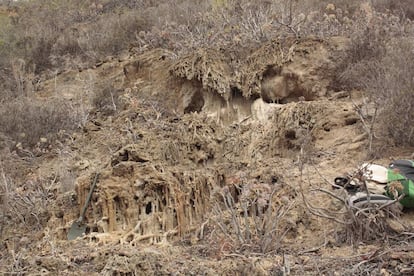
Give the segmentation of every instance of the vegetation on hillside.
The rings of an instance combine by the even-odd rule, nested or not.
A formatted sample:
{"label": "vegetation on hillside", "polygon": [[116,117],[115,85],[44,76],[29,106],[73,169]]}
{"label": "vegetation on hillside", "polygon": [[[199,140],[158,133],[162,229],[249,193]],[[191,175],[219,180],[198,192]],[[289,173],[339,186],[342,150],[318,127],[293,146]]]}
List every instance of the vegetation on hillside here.
{"label": "vegetation on hillside", "polygon": [[[289,270],[288,256],[295,251],[282,251],[282,240],[299,227],[309,227],[312,236],[323,233],[300,217],[305,208],[315,215],[342,223],[345,227],[343,241],[354,235],[349,243],[388,238],[382,223],[385,212],[359,220],[351,207],[347,209],[350,219],[338,221],[338,212],[323,214],[324,209],[312,207],[295,183],[302,183],[312,189],[311,179],[304,180],[305,166],[311,158],[304,146],[319,138],[311,133],[319,119],[309,115],[311,111],[325,117],[322,135],[334,140],[328,151],[319,151],[314,154],[330,168],[338,163],[348,165],[342,153],[347,152],[352,160],[359,149],[365,155],[365,135],[347,144],[345,140],[359,131],[361,124],[368,135],[371,157],[377,158],[383,145],[414,146],[413,108],[414,104],[414,8],[411,0],[373,0],[369,1],[311,0],[0,0],[0,208],[1,264],[3,273],[28,274],[30,266],[52,271],[62,268],[72,271],[115,271],[118,261],[143,254],[145,262],[152,253],[137,247],[131,254],[124,248],[153,236],[129,234],[108,252],[94,250],[83,253],[75,246],[66,254],[49,231],[50,225],[69,224],[66,212],[73,213],[81,207],[82,193],[73,186],[86,181],[88,173],[109,163],[101,156],[112,157],[107,174],[98,188],[103,191],[92,204],[99,207],[114,203],[113,212],[134,210],[147,215],[170,208],[173,219],[180,219],[179,225],[190,226],[194,219],[192,211],[185,213],[186,206],[203,206],[199,211],[212,216],[200,226],[199,233],[180,242],[194,254],[212,258],[236,257],[246,264],[268,254],[283,254],[283,269]],[[189,67],[195,66],[185,58],[200,49],[257,49],[261,45],[279,45],[272,41],[292,41],[310,37],[326,46],[324,54],[339,44],[344,47],[337,53],[334,71],[323,70],[332,80],[323,101],[300,101],[282,106],[277,122],[270,127],[260,125],[255,129],[242,121],[225,128],[213,120],[211,125],[204,125],[205,116],[189,116],[164,118],[164,106],[158,102],[165,90],[157,91],[159,98],[143,98],[136,87],[121,89],[109,80],[81,80],[71,87],[79,98],[63,95],[65,91],[57,91],[56,80],[64,82],[75,74],[69,71],[89,73],[109,65],[122,72],[120,60],[130,54],[152,53],[151,49],[162,48]],[[313,251],[316,259],[303,259],[301,266],[324,267],[320,275],[332,267],[343,267],[345,262],[353,275],[373,265],[382,270],[382,264],[388,262],[398,266],[402,255],[394,254],[385,246],[365,255],[333,258],[320,264],[321,249],[327,245],[336,248],[324,226],[325,244],[301,250],[300,259]],[[352,90],[361,92],[365,101],[354,106],[360,117],[360,123],[349,100],[335,99],[337,95],[355,95]],[[145,73],[153,74],[148,82],[160,81],[155,69],[146,63]],[[344,131],[351,132],[347,136],[337,137],[334,127],[342,127],[340,122],[345,121]],[[183,231],[174,222],[162,238]],[[157,206],[151,196],[140,192],[149,191],[162,195]],[[294,151],[286,159],[276,149],[284,147]],[[120,182],[119,190],[129,195],[120,198],[111,182]],[[55,92],[50,95],[41,86],[54,83]],[[220,185],[219,189],[203,189],[209,182]],[[151,199],[139,208],[133,207],[144,198]],[[128,143],[141,143],[142,147],[122,147]],[[337,198],[330,190],[315,190]],[[275,265],[275,274],[290,274],[281,270]],[[146,221],[137,225],[134,231],[148,225]],[[206,240],[207,246],[199,246],[198,238]],[[332,118],[342,111],[348,117]],[[169,66],[162,81],[172,74]],[[292,209],[297,217],[292,219],[287,215]],[[102,218],[96,225],[109,218],[99,211]],[[294,234],[291,243],[303,238]],[[258,76],[255,71],[246,66],[251,75]],[[332,102],[325,101],[326,95],[334,97]],[[167,194],[174,194],[173,200],[167,201]],[[114,254],[114,248],[121,248],[119,254]],[[190,258],[193,265],[200,259]],[[294,209],[300,196],[299,209]],[[198,203],[211,200],[211,205]],[[136,271],[146,271],[137,265]],[[296,129],[296,122],[304,125]],[[105,199],[104,191],[111,191]],[[173,92],[168,97],[178,97]]]}
{"label": "vegetation on hillside", "polygon": [[[375,115],[368,115],[367,121],[378,123],[383,127],[382,135],[386,134],[396,142],[414,145],[413,130],[406,130],[404,121],[413,119],[410,112],[406,112],[414,103],[411,59],[413,55],[413,27],[414,9],[409,0],[390,1],[380,0],[371,1],[372,5],[358,1],[326,1],[322,0],[302,1],[297,0],[281,1],[190,0],[158,1],[130,0],[87,0],[34,0],[30,1],[2,1],[0,16],[0,101],[3,110],[12,112],[10,101],[22,97],[31,97],[36,91],[38,82],[69,69],[83,69],[124,51],[139,53],[155,47],[170,49],[180,56],[200,47],[241,47],[287,37],[307,37],[312,36],[324,39],[335,36],[342,36],[350,39],[349,46],[342,56],[338,56],[338,67],[332,89],[339,90],[364,89],[377,106]],[[0,123],[0,128],[17,140],[19,136],[6,126],[11,124],[4,118]],[[48,115],[47,107],[38,110]],[[39,136],[51,133],[50,128]],[[34,116],[21,116],[29,120]],[[75,119],[68,115],[69,123]],[[33,121],[31,125],[40,124]],[[395,123],[401,121],[401,126]]]}

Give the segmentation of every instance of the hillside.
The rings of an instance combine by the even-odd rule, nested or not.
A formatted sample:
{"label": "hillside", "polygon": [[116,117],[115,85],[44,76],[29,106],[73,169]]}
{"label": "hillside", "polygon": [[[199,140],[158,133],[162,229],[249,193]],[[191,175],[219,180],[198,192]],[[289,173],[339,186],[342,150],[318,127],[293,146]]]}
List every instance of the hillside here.
{"label": "hillside", "polygon": [[[409,275],[414,272],[413,257],[414,212],[407,210],[401,212],[376,210],[361,218],[341,202],[342,194],[331,187],[335,177],[352,172],[365,161],[386,166],[394,159],[410,159],[414,150],[410,135],[400,130],[412,117],[396,122],[397,111],[387,109],[385,105],[414,103],[409,80],[413,67],[405,67],[407,74],[397,65],[409,63],[411,58],[398,59],[397,41],[407,47],[413,43],[412,22],[404,23],[405,36],[392,34],[388,45],[380,45],[380,32],[374,38],[361,35],[379,44],[364,44],[361,37],[335,34],[318,36],[288,26],[288,35],[271,35],[278,31],[268,26],[267,38],[260,41],[249,40],[237,35],[223,46],[220,42],[192,44],[193,49],[184,50],[187,42],[163,34],[164,44],[146,44],[157,35],[154,30],[142,33],[140,41],[110,55],[103,52],[91,59],[79,56],[80,64],[68,57],[59,56],[60,67],[29,71],[30,62],[22,57],[12,63],[15,80],[21,80],[9,93],[5,83],[0,112],[1,190],[0,239],[0,273],[6,275],[368,275]],[[72,241],[67,238],[73,223],[79,217],[95,177],[97,181],[84,217],[85,233]],[[377,20],[387,18],[382,12],[360,7],[356,12]],[[339,7],[323,5],[323,10],[330,19],[339,18]],[[387,63],[397,76],[375,69],[379,61]],[[93,6],[104,14],[109,5]],[[76,27],[87,32],[88,25],[83,23]],[[59,52],[54,47],[49,59]],[[9,68],[4,65],[2,79]],[[222,34],[224,39],[234,34]],[[383,75],[389,85],[384,85]]]}

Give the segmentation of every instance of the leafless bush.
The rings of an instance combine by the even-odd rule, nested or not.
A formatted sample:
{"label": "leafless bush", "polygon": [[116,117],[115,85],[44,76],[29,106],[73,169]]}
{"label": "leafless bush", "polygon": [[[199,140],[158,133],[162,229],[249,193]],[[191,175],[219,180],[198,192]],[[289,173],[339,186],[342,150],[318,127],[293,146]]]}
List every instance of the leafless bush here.
{"label": "leafless bush", "polygon": [[116,1],[107,1],[104,5],[96,4],[92,1],[26,1],[16,4],[17,8],[16,19],[5,26],[0,35],[0,49],[4,58],[1,62],[7,68],[12,58],[19,58],[25,61],[27,65],[33,67],[36,74],[43,72],[54,67],[62,67],[64,59],[78,57],[77,61],[91,64],[109,55],[116,55],[120,50],[128,49],[130,42],[134,40],[135,34],[147,26],[139,10],[128,11],[125,4],[122,5]]}
{"label": "leafless bush", "polygon": [[399,211],[396,205],[393,205],[383,208],[379,205],[375,206],[372,206],[368,208],[355,209],[349,212],[346,218],[352,222],[345,226],[339,233],[339,239],[349,244],[356,244],[359,242],[368,242],[381,240],[382,241],[387,241],[396,234],[392,228],[390,228],[389,221],[399,216]]}
{"label": "leafless bush", "polygon": [[370,95],[377,104],[379,108],[378,123],[379,132],[387,137],[389,137],[398,145],[414,145],[414,127],[406,123],[414,120],[414,115],[411,111],[414,107],[414,80],[412,76],[414,75],[414,65],[412,61],[414,58],[414,44],[412,38],[400,39],[394,41],[388,45],[388,51],[381,64],[381,68],[374,68],[373,73],[377,75],[376,83],[371,82],[370,86],[381,86],[376,91],[370,91]]}
{"label": "leafless bush", "polygon": [[373,0],[372,3],[374,7],[380,11],[387,12],[387,11],[391,11],[396,14],[402,17],[406,17],[412,20],[414,19],[414,6],[412,5],[412,1],[408,0],[396,0],[392,1],[384,0]]}
{"label": "leafless bush", "polygon": [[414,82],[412,78],[414,68],[410,61],[414,58],[413,41],[414,34],[409,22],[391,14],[374,13],[371,21],[359,32],[352,37],[347,49],[339,59],[333,89],[360,89],[366,92],[367,99],[366,103],[372,105],[374,111],[369,114],[365,114],[363,119],[370,124],[367,128],[371,137],[389,137],[397,144],[414,145],[413,135],[414,129],[407,126],[406,122],[413,119],[410,112],[405,112],[411,109],[414,103]]}
{"label": "leafless bush", "polygon": [[216,254],[223,254],[237,253],[241,254],[258,253],[265,254],[274,253],[278,251],[285,236],[290,229],[284,218],[293,206],[294,200],[278,206],[275,201],[281,190],[278,184],[271,186],[264,184],[247,184],[243,186],[235,186],[237,190],[233,194],[226,186],[220,194],[218,199],[213,206],[213,219],[215,228],[216,228],[213,239],[217,250]]}
{"label": "leafless bush", "polygon": [[[300,189],[305,205],[311,214],[333,221],[341,226],[338,229],[338,241],[350,244],[356,244],[360,242],[365,242],[380,241],[387,242],[389,238],[399,234],[390,226],[391,220],[398,220],[401,210],[398,202],[402,197],[382,203],[375,203],[369,201],[370,194],[367,185],[367,175],[363,167],[357,170],[349,176],[351,180],[359,183],[363,192],[366,192],[368,199],[365,204],[358,205],[352,203],[351,196],[343,187],[340,187],[339,193],[335,193],[329,190],[322,188],[317,188],[310,191],[316,193],[328,195],[328,198],[332,201],[340,202],[335,207],[322,207],[313,205],[306,195],[302,184],[304,180],[303,176],[304,164],[301,163],[300,168],[301,176]],[[328,182],[329,186],[333,184]]]}
{"label": "leafless bush", "polygon": [[120,91],[114,88],[113,85],[106,83],[96,91],[93,100],[93,105],[100,111],[104,114],[107,115],[111,115],[115,113],[119,107],[120,103],[119,95]]}
{"label": "leafless bush", "polygon": [[81,57],[82,59],[76,59],[69,65],[76,66],[75,62],[88,64],[104,59],[108,56],[117,55],[120,51],[128,49],[134,40],[138,32],[147,28],[147,24],[142,14],[137,11],[128,11],[121,15],[117,14],[106,14],[97,18],[93,21],[82,27],[73,27],[69,29],[65,29],[63,33],[57,37],[51,50],[49,59],[53,61],[53,65],[57,67],[74,57]]}
{"label": "leafless bush", "polygon": [[[330,1],[313,0],[305,4],[295,0],[283,1],[192,1],[188,0],[160,1],[106,1],[101,4],[76,0],[68,1],[32,1],[19,4],[18,15],[2,37],[3,43],[1,47],[6,57],[21,58],[38,73],[53,67],[61,67],[71,60],[74,67],[78,63],[92,63],[109,55],[115,55],[133,45],[142,52],[149,47],[162,47],[181,52],[187,52],[199,47],[224,47],[228,45],[246,45],[250,43],[259,43],[277,37],[315,35],[321,37],[336,35],[350,35],[362,26],[357,21],[359,2],[354,0],[346,4],[339,1],[333,1],[337,5],[327,11],[326,6]],[[360,13],[359,17],[364,19],[365,15]]]}
{"label": "leafless bush", "polygon": [[353,35],[344,53],[341,53],[338,59],[336,70],[336,76],[333,81],[333,88],[340,89],[361,89],[366,87],[366,80],[361,78],[361,72],[363,77],[364,76],[369,73],[372,68],[378,65],[377,63],[380,61],[386,50],[386,39],[380,34],[380,30],[375,30],[366,26]]}
{"label": "leafless bush", "polygon": [[[198,47],[225,47],[229,45],[238,45],[242,46],[265,41],[275,38],[282,38],[290,36],[302,37],[313,36],[324,38],[340,35],[350,37],[357,31],[366,27],[372,12],[372,6],[367,6],[366,10],[360,10],[360,1],[352,1],[345,4],[339,1],[336,5],[326,5],[332,1],[311,1],[304,3],[295,0],[285,1],[216,1],[210,6],[200,6],[198,10],[194,10],[194,5],[182,0],[180,7],[189,7],[182,10],[182,18],[173,17],[167,13],[162,18],[169,18],[152,24],[152,29],[138,34],[136,44],[141,46],[162,47],[174,50],[180,53],[193,50]],[[173,11],[174,7],[167,9],[160,4],[157,8],[153,7],[150,11],[155,15],[160,15],[160,9]]]}
{"label": "leafless bush", "polygon": [[7,177],[1,166],[0,171],[0,205],[2,210],[0,224],[1,222],[1,230],[8,226],[16,227],[17,226],[26,228],[26,230],[40,230],[48,220],[50,216],[48,209],[48,202],[54,196],[50,188],[54,183],[48,183],[44,180],[35,179],[29,180],[21,185],[17,185],[13,180]]}
{"label": "leafless bush", "polygon": [[71,105],[62,100],[52,100],[44,102],[28,98],[21,98],[21,99],[4,103],[0,105],[0,127],[4,133],[10,137],[15,141],[29,147],[36,145],[42,137],[49,138],[55,137],[59,130],[70,130],[74,129],[78,126],[79,114]]}

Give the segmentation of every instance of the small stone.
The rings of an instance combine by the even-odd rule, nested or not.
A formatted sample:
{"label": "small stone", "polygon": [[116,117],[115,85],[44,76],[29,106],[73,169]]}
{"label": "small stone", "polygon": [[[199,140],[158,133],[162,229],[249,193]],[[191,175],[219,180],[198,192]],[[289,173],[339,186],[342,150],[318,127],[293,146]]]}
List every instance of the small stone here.
{"label": "small stone", "polygon": [[83,160],[76,162],[73,167],[75,168],[73,169],[83,170],[89,167],[90,166],[90,162],[87,160]]}
{"label": "small stone", "polygon": [[388,276],[391,274],[384,268],[383,267],[380,271],[380,275],[383,276]]}
{"label": "small stone", "polygon": [[352,143],[352,144],[348,146],[348,150],[352,150],[350,151],[360,149],[361,147],[365,145],[365,143],[363,142],[358,142],[356,143]]}
{"label": "small stone", "polygon": [[140,187],[144,185],[145,183],[145,181],[143,179],[139,178],[140,179],[136,179],[134,185],[136,187]]}
{"label": "small stone", "polygon": [[404,225],[403,225],[398,221],[394,219],[388,219],[387,221],[388,225],[391,229],[397,233],[401,233],[405,231],[405,229]]}
{"label": "small stone", "polygon": [[64,212],[62,210],[58,210],[55,214],[56,217],[59,218],[63,218],[64,216]]}
{"label": "small stone", "polygon": [[362,134],[355,137],[352,141],[352,143],[360,142],[361,141],[365,140],[368,136],[368,135],[366,132]]}
{"label": "small stone", "polygon": [[333,3],[329,3],[328,5],[327,3],[326,10],[327,11],[335,11],[335,9],[336,9],[334,4]]}

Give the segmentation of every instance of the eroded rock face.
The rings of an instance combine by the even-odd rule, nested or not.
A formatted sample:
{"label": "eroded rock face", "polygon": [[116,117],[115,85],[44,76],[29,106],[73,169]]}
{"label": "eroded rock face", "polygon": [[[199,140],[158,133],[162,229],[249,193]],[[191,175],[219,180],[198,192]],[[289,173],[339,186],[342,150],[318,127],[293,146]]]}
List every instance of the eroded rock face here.
{"label": "eroded rock face", "polygon": [[261,89],[261,97],[265,102],[272,103],[279,103],[290,95],[290,92],[288,88],[287,81],[286,77],[282,76],[277,76],[267,77],[262,80]]}
{"label": "eroded rock face", "polygon": [[[251,115],[246,112],[257,98],[261,98],[264,102],[285,104],[304,100],[308,101],[318,99],[325,96],[331,75],[326,73],[332,65],[329,57],[332,53],[324,41],[308,39],[302,40],[272,41],[256,49],[251,49],[251,53],[247,56],[243,53],[232,52],[232,60],[221,51],[210,49],[196,52],[173,63],[169,70],[172,76],[181,80],[179,87],[183,105],[182,109],[184,113],[204,111],[214,116],[224,123],[238,122]],[[212,94],[218,96],[213,98]],[[246,110],[245,106],[249,106]]]}
{"label": "eroded rock face", "polygon": [[[123,233],[122,237],[127,241],[136,243],[140,241],[148,240],[152,243],[157,243],[162,241],[170,235],[182,235],[200,224],[205,217],[205,210],[210,209],[210,195],[216,186],[220,187],[222,176],[217,170],[198,170],[190,171],[171,168],[161,168],[152,164],[130,161],[123,161],[105,171],[101,175],[97,189],[94,195],[93,203],[89,215],[96,218],[93,228],[95,228],[97,233]],[[90,185],[90,178],[79,178],[77,184],[77,190],[80,199],[85,197]],[[120,172],[118,165],[129,169]]]}
{"label": "eroded rock face", "polygon": [[[107,162],[100,167],[101,176],[86,215],[89,234],[102,243],[115,240],[131,244],[142,242],[156,243],[174,240],[187,233],[192,233],[209,217],[208,210],[223,203],[222,192],[229,191],[237,205],[241,194],[239,186],[243,183],[255,189],[261,186],[266,187],[277,178],[283,183],[284,172],[296,158],[301,149],[305,147],[312,149],[326,136],[337,136],[336,128],[345,127],[354,128],[357,122],[350,123],[345,119],[350,117],[350,106],[346,107],[347,112],[338,111],[338,103],[323,99],[330,76],[325,71],[330,66],[328,45],[324,41],[312,40],[269,43],[242,55],[232,55],[233,60],[229,60],[227,55],[213,50],[198,51],[177,61],[169,51],[153,50],[124,63],[120,70],[99,68],[104,76],[117,76],[124,74],[125,109],[92,131],[87,131],[84,143],[89,143],[93,139],[103,145],[90,146],[79,160],[90,159],[89,167],[77,168],[76,195],[78,209],[71,207],[72,212],[58,216],[63,230],[76,218],[89,190],[92,174],[91,170],[98,166],[90,158],[91,152],[99,152],[99,156]],[[268,209],[269,197],[262,196],[259,210]],[[297,195],[286,190],[288,201]],[[243,175],[238,182],[231,182],[235,175]],[[111,73],[103,70],[116,70]]]}
{"label": "eroded rock face", "polygon": [[256,120],[260,122],[265,122],[269,121],[277,109],[281,108],[281,105],[274,103],[269,103],[265,102],[262,98],[258,98],[260,99],[255,100],[251,107],[251,112],[253,120]]}
{"label": "eroded rock face", "polygon": [[[123,243],[136,244],[141,242],[160,243],[174,240],[188,233],[193,233],[212,214],[207,211],[223,204],[223,194],[229,193],[237,206],[245,194],[254,195],[262,192],[259,210],[269,209],[270,199],[261,189],[266,187],[271,190],[275,187],[288,196],[289,200],[297,196],[292,190],[282,185],[286,168],[290,166],[290,158],[297,155],[303,147],[312,148],[317,135],[325,135],[327,122],[335,122],[347,127],[344,119],[350,112],[338,113],[336,103],[328,101],[303,101],[286,104],[266,103],[259,97],[253,103],[250,111],[255,117],[235,125],[223,125],[202,112],[187,114],[178,120],[159,119],[138,108],[143,117],[155,119],[144,121],[138,120],[130,122],[130,128],[141,134],[139,140],[124,146],[113,153],[106,166],[101,169],[101,175],[86,216],[90,231],[95,240],[105,244],[110,237]],[[89,190],[93,174],[84,172],[76,181],[78,206],[82,206]],[[63,215],[63,220],[68,222],[74,218],[73,214]],[[278,198],[272,198],[272,204],[285,204]],[[249,187],[258,191],[241,191],[242,187]],[[327,114],[339,113],[337,118],[328,118]],[[236,96],[234,106],[241,106]],[[114,124],[126,121],[121,117]],[[332,132],[335,126],[331,124],[329,128]]]}

